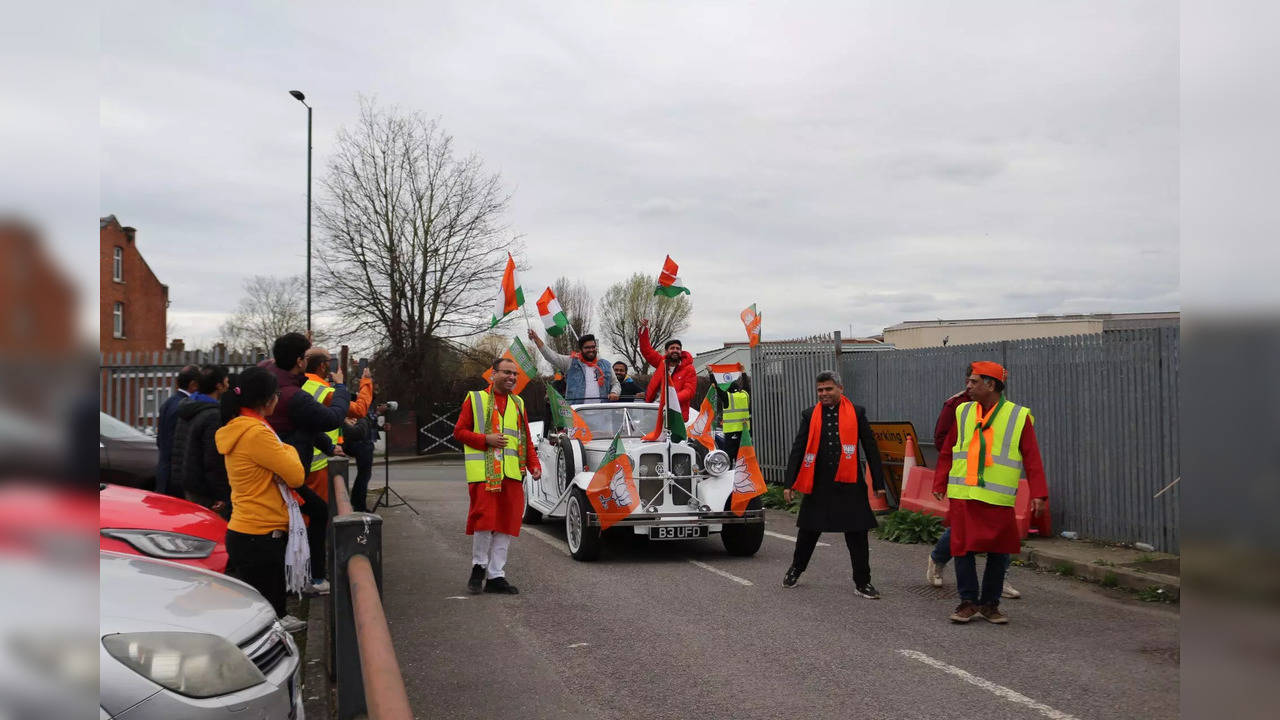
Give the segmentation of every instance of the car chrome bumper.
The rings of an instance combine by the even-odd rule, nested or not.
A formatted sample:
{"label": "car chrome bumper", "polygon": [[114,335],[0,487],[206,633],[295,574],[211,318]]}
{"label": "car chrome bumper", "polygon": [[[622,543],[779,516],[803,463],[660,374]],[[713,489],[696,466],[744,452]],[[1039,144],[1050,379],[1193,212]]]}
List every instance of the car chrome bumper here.
{"label": "car chrome bumper", "polygon": [[[650,526],[673,525],[689,526],[712,525],[764,524],[764,510],[760,509],[746,510],[741,517],[730,511],[708,512],[636,513],[615,522],[612,526]],[[586,512],[587,526],[599,527],[600,523],[597,514],[593,512]]]}

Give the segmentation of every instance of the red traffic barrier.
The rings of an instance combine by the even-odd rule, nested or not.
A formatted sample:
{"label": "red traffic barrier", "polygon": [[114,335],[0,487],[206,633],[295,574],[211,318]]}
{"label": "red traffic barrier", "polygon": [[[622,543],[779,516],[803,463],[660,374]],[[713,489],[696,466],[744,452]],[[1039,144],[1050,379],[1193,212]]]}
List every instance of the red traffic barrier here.
{"label": "red traffic barrier", "polygon": [[1044,511],[1039,518],[1034,518],[1028,483],[1025,477],[1020,479],[1015,501],[1015,516],[1021,539],[1031,535],[1036,535],[1042,537],[1051,537],[1051,523],[1048,502],[1046,498]]}
{"label": "red traffic barrier", "polygon": [[920,467],[904,468],[904,475],[902,495],[899,505],[901,509],[920,512],[946,519],[949,511],[949,501],[945,498],[940,501],[934,498],[932,494],[933,477],[934,473],[932,469]]}

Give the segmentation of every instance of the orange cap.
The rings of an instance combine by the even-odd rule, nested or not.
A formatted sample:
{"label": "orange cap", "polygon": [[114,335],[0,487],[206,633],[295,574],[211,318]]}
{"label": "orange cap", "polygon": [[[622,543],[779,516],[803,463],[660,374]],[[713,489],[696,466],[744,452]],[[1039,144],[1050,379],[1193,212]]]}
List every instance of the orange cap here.
{"label": "orange cap", "polygon": [[1007,373],[1005,369],[997,363],[988,361],[980,361],[972,363],[973,372],[977,374],[994,378],[1003,382],[1007,382]]}

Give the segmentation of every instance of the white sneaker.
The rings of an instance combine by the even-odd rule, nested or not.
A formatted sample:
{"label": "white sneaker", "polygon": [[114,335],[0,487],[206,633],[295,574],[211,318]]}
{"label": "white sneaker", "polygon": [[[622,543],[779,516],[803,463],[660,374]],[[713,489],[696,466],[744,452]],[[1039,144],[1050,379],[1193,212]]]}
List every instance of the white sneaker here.
{"label": "white sneaker", "polygon": [[1004,582],[1002,589],[1001,597],[1012,599],[1017,599],[1021,597],[1021,593],[1007,582]]}
{"label": "white sneaker", "polygon": [[280,624],[285,631],[292,634],[306,629],[308,623],[291,615],[287,615],[279,620]]}
{"label": "white sneaker", "polygon": [[940,569],[929,554],[927,561],[926,579],[933,587],[943,587],[943,579]]}
{"label": "white sneaker", "polygon": [[326,580],[313,580],[308,587],[304,590],[304,594],[311,596],[320,596],[329,594],[330,590],[330,583]]}

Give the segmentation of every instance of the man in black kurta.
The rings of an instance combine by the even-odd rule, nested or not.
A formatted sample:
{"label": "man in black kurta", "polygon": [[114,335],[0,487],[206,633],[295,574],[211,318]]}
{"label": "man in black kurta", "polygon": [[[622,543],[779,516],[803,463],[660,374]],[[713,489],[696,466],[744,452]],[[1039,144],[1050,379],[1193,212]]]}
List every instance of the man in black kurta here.
{"label": "man in black kurta", "polygon": [[[850,554],[856,594],[878,600],[879,594],[871,583],[867,532],[878,524],[870,506],[865,475],[859,467],[863,458],[869,467],[875,493],[884,494],[884,480],[878,448],[863,407],[854,405],[843,397],[843,389],[839,374],[824,371],[817,376],[818,405],[805,411],[791,451],[785,476],[784,495],[789,503],[794,492],[803,492],[805,484],[812,486],[804,498],[797,519],[797,540],[793,561],[783,580],[784,587],[794,587],[807,566],[822,532],[843,532]],[[842,429],[839,420],[842,405],[853,410],[856,417],[857,443],[842,444],[841,433],[852,429],[850,422]],[[842,462],[853,463],[853,476],[845,468],[837,482],[838,470]],[[802,470],[811,465],[810,482],[803,481]],[[815,411],[822,413],[820,431],[816,424]],[[816,453],[808,448],[811,443],[816,444]],[[811,438],[811,428],[817,432],[817,438]]]}

